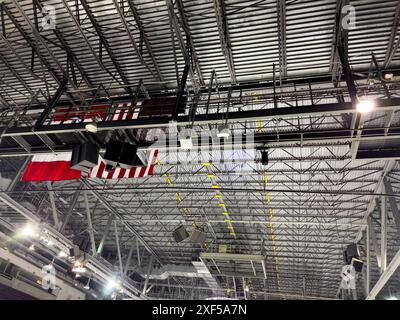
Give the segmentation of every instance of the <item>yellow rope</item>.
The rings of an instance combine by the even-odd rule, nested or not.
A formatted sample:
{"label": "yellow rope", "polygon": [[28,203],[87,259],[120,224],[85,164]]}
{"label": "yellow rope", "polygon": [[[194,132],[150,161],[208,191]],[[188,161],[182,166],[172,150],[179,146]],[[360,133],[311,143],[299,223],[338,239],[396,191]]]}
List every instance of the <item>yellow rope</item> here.
{"label": "yellow rope", "polygon": [[[281,288],[280,285],[279,265],[278,260],[276,242],[276,236],[274,232],[273,225],[273,209],[271,206],[271,199],[270,194],[267,190],[266,194],[267,201],[269,209],[269,228],[272,240],[272,245],[273,251],[275,258],[276,281],[277,288],[280,293]],[[268,186],[268,173],[266,170],[264,173],[264,180],[266,191]]]}
{"label": "yellow rope", "polygon": [[[181,206],[182,210],[186,216],[192,219],[192,225],[195,229],[197,226],[196,222],[192,217],[190,211],[187,207],[182,207]],[[174,187],[174,185],[171,179],[168,174],[169,173],[164,173],[163,175],[165,178],[167,183],[170,187]],[[182,205],[183,201],[183,199],[178,191],[176,191],[175,194],[177,201],[179,205]],[[157,160],[156,163],[159,166],[161,166],[161,164],[159,160]],[[208,244],[203,244],[203,246],[206,246]]]}
{"label": "yellow rope", "polygon": [[217,183],[216,179],[216,175],[211,169],[211,163],[204,163],[202,164],[207,170],[207,176],[211,181],[211,188],[216,190],[215,193],[215,199],[219,200],[218,206],[222,209],[222,213],[224,217],[224,221],[227,225],[227,229],[229,230],[229,234],[234,237],[236,238],[236,233],[234,228],[232,224],[233,220],[230,217],[229,213],[227,209],[221,193],[219,192],[220,187]]}

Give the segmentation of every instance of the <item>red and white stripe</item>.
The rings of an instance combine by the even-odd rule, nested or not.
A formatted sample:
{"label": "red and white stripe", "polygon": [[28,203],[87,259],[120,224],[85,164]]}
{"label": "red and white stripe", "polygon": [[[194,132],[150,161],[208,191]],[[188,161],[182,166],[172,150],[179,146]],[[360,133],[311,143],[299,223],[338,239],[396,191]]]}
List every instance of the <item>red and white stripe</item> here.
{"label": "red and white stripe", "polygon": [[86,112],[82,111],[78,111],[77,107],[71,107],[73,108],[65,107],[57,108],[55,115],[50,123],[52,125],[65,124],[69,124],[73,123],[80,122],[82,118],[84,123],[90,122],[96,116],[102,120],[111,121],[131,120],[139,118],[140,108],[142,102],[138,102],[135,108],[132,111],[132,103],[120,103],[115,105],[115,109],[110,115],[106,116],[107,112],[112,107],[109,105],[93,105],[89,106]]}
{"label": "red and white stripe", "polygon": [[148,162],[147,166],[133,167],[129,169],[119,168],[114,168],[109,172],[105,172],[105,163],[100,155],[98,165],[90,170],[89,175],[82,176],[82,172],[71,168],[70,164],[72,153],[73,152],[43,154],[34,156],[25,171],[21,179],[23,181],[60,181],[81,179],[81,177],[90,178],[115,179],[126,179],[147,177],[152,175],[157,159],[158,153],[158,149],[146,150],[146,155],[148,158]]}
{"label": "red and white stripe", "polygon": [[133,167],[129,169],[121,168],[114,168],[110,171],[105,171],[106,164],[102,157],[99,156],[99,161],[97,166],[91,169],[89,173],[89,178],[114,179],[124,179],[139,178],[146,177],[153,174],[154,167],[156,163],[158,154],[158,150],[156,149],[146,151],[148,159],[148,163],[147,166]]}
{"label": "red and white stripe", "polygon": [[70,163],[72,152],[67,152],[68,153],[34,155],[27,167],[21,179],[23,181],[56,181],[73,180],[81,178],[81,171],[75,170],[70,167]]}

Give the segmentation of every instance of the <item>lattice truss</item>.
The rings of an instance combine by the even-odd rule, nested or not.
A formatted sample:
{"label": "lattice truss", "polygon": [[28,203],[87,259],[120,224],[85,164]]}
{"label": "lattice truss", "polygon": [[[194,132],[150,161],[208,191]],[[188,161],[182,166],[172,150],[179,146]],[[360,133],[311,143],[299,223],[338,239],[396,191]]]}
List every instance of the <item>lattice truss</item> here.
{"label": "lattice truss", "polygon": [[[385,70],[398,67],[400,55],[396,45],[399,1],[350,1],[358,11],[357,28],[348,33],[348,55],[359,93],[382,101],[382,108],[366,116],[359,131],[354,127],[350,93],[344,79],[331,82],[341,71],[333,42],[336,15],[345,1],[239,1],[235,0],[167,1],[22,0],[1,4],[0,63],[1,146],[1,176],[13,180],[8,194],[50,225],[54,225],[54,214],[67,223],[63,233],[70,239],[78,235],[93,236],[96,247],[103,246],[102,257],[119,270],[119,252],[123,261],[132,261],[126,267],[126,277],[142,289],[149,262],[154,262],[156,271],[168,266],[189,266],[204,253],[217,253],[221,245],[227,245],[228,252],[246,255],[263,255],[266,262],[202,259],[219,285],[213,288],[202,278],[178,276],[149,280],[146,293],[153,298],[205,298],[215,295],[250,298],[335,298],[339,287],[344,248],[355,240],[360,244],[362,256],[366,260],[367,223],[370,231],[370,287],[380,278],[381,205],[385,182],[398,195],[400,187],[400,168],[396,157],[357,159],[358,151],[395,149],[399,142],[399,83],[370,82],[371,50]],[[31,130],[40,113],[33,111],[47,103],[67,78],[60,100],[87,111],[91,100],[102,98],[112,102],[122,97],[176,95],[185,62],[191,64],[188,79],[188,103],[178,123],[181,127],[189,126],[199,134],[216,129],[218,124],[228,123],[231,135],[263,135],[256,142],[269,147],[269,164],[264,166],[255,145],[241,145],[221,151],[216,146],[193,152],[161,148],[153,175],[145,178],[105,181],[100,179],[47,183],[18,183],[22,171],[32,153],[62,151],[70,145],[90,140],[82,122],[49,127],[38,133]],[[127,127],[108,123],[96,136],[96,141],[103,141],[112,130],[131,137],[146,137],[149,143],[156,129],[163,133],[169,133],[168,123],[156,118],[152,123],[131,121]],[[389,263],[399,249],[399,231],[396,227],[396,207],[388,201],[387,255]],[[172,232],[181,223],[190,231],[194,225],[207,231],[207,243],[174,242]],[[55,6],[57,14],[56,30],[45,30],[40,26],[41,8],[46,4]],[[18,227],[27,221],[3,204],[0,213],[1,221]],[[398,289],[400,277],[397,272],[381,293],[382,298]],[[358,276],[357,297],[365,297],[365,276]],[[50,124],[54,109],[45,118]]]}

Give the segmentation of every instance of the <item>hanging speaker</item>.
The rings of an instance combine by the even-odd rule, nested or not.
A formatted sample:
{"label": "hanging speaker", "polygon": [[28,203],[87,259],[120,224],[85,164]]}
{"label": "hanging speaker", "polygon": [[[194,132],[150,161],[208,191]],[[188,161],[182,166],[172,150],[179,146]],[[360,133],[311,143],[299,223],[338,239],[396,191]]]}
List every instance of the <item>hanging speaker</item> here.
{"label": "hanging speaker", "polygon": [[261,159],[262,165],[264,165],[265,166],[269,164],[269,161],[268,150],[262,150],[261,153]]}
{"label": "hanging speaker", "polygon": [[71,162],[71,168],[77,170],[85,172],[89,172],[91,168],[95,167],[98,163],[99,153],[99,147],[95,144],[88,142],[75,146],[72,151]]}
{"label": "hanging speaker", "polygon": [[206,240],[207,236],[208,235],[204,232],[198,229],[194,229],[190,236],[190,241],[195,242],[200,244],[204,244]]}
{"label": "hanging speaker", "polygon": [[360,256],[358,246],[358,245],[354,243],[347,246],[347,247],[343,254],[344,258],[344,262],[348,265],[350,265],[352,261],[353,258],[359,259]]}
{"label": "hanging speaker", "polygon": [[187,231],[183,225],[180,226],[174,230],[172,234],[175,241],[178,243],[182,242],[184,240],[189,237],[189,235]]}
{"label": "hanging speaker", "polygon": [[137,156],[137,151],[138,147],[135,145],[127,143],[126,142],[123,146],[120,156],[119,161],[119,165],[123,168],[129,169],[131,167],[135,165],[135,160]]}
{"label": "hanging speaker", "polygon": [[115,167],[116,167],[119,162],[120,156],[124,145],[125,144],[121,142],[116,140],[110,140],[107,146],[106,151],[103,157],[106,163]]}
{"label": "hanging speaker", "polygon": [[362,272],[363,266],[363,261],[360,261],[362,260],[356,258],[352,258],[351,261],[351,265],[354,267],[355,271],[359,273]]}

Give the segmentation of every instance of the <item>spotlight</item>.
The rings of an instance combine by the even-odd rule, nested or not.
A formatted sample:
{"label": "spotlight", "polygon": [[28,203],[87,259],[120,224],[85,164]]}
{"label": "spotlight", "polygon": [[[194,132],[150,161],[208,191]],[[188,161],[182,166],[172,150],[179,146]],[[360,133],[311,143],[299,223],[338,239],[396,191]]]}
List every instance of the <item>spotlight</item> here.
{"label": "spotlight", "polygon": [[394,77],[394,74],[392,73],[387,73],[384,75],[384,79],[387,81],[392,81]]}
{"label": "spotlight", "polygon": [[72,267],[72,272],[79,274],[84,273],[86,272],[86,268],[82,266],[77,266],[73,268]]}
{"label": "spotlight", "polygon": [[363,99],[359,101],[357,105],[357,111],[362,114],[370,113],[371,112],[375,109],[376,105],[375,101],[371,100]]}
{"label": "spotlight", "polygon": [[179,134],[179,140],[181,148],[181,149],[186,150],[191,150],[193,147],[193,142],[192,138],[193,134],[192,130],[189,128],[183,128]]}
{"label": "spotlight", "polygon": [[87,131],[93,133],[97,133],[98,129],[98,124],[97,126],[98,120],[98,119],[96,116],[92,118],[92,121],[86,124],[85,127]]}
{"label": "spotlight", "polygon": [[20,234],[21,236],[29,238],[29,237],[33,237],[37,236],[37,228],[31,225],[32,224],[27,224],[24,228],[20,230]]}
{"label": "spotlight", "polygon": [[63,252],[65,251],[61,251],[58,253],[58,257],[61,258],[66,258],[68,256],[67,253]]}
{"label": "spotlight", "polygon": [[111,293],[115,289],[119,287],[119,283],[116,279],[112,278],[110,279],[109,279],[104,289],[106,293]]}
{"label": "spotlight", "polygon": [[89,278],[87,283],[86,284],[83,288],[86,290],[90,290],[90,284],[91,278]]}
{"label": "spotlight", "polygon": [[186,150],[191,150],[193,148],[193,144],[192,137],[189,135],[184,135],[186,136],[181,136],[179,140],[180,141],[181,149]]}
{"label": "spotlight", "polygon": [[228,125],[220,125],[219,127],[218,125],[218,130],[217,137],[220,138],[224,138],[224,139],[229,137],[230,134]]}

